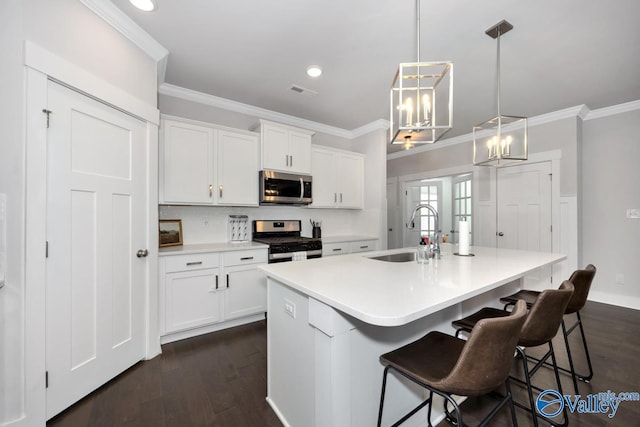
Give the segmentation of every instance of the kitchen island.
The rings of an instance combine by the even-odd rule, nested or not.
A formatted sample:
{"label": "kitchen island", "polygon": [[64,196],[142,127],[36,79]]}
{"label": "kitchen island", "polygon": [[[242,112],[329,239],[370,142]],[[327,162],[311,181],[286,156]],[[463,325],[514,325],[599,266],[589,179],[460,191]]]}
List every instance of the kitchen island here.
{"label": "kitchen island", "polygon": [[[434,329],[451,333],[450,321],[486,305],[498,306],[498,298],[519,288],[523,277],[543,267],[549,266],[566,258],[559,254],[488,248],[472,247],[473,257],[454,256],[452,245],[443,245],[441,259],[425,264],[410,262],[389,262],[371,259],[378,255],[406,252],[412,249],[400,249],[375,253],[359,254],[261,266],[268,276],[268,380],[267,399],[285,426],[371,426],[376,424],[383,367],[378,361],[379,355],[412,341]],[[388,425],[410,410],[426,397],[424,390],[394,376],[389,377],[383,425]],[[407,421],[405,425],[425,425],[427,412],[423,410]],[[434,405],[434,421],[440,414],[441,404]]]}

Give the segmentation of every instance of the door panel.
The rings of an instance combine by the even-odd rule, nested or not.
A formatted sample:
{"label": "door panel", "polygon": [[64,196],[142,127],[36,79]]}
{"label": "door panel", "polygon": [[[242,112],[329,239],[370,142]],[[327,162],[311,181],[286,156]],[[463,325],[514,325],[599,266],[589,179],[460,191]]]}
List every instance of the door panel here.
{"label": "door panel", "polygon": [[144,352],[144,320],[145,258],[136,258],[136,251],[146,247],[148,225],[145,213],[146,187],[146,124],[134,118],[50,81],[47,107],[52,113],[47,138],[47,239],[49,246],[47,266],[46,321],[46,360],[49,382],[47,393],[47,419],[55,415],[143,358]]}
{"label": "door panel", "polygon": [[[504,248],[548,252],[552,251],[551,220],[551,162],[542,162],[508,167],[497,169],[497,198],[498,202],[497,215],[497,247]],[[545,268],[533,273],[525,278],[525,285],[548,284],[551,274],[550,268]]]}

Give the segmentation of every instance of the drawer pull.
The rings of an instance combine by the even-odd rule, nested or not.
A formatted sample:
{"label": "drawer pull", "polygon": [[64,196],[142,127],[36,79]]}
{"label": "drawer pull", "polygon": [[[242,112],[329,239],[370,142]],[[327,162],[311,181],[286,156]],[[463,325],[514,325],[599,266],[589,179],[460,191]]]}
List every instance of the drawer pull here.
{"label": "drawer pull", "polygon": [[249,256],[247,257],[241,257],[240,260],[242,261],[253,260],[254,258],[253,256]]}
{"label": "drawer pull", "polygon": [[229,288],[229,274],[226,274],[226,287]]}
{"label": "drawer pull", "polygon": [[370,246],[367,245],[363,245],[365,246],[360,246],[360,249],[366,249]]}
{"label": "drawer pull", "polygon": [[342,250],[342,248],[337,248],[333,249],[333,252],[337,252]]}
{"label": "drawer pull", "polygon": [[187,262],[186,264],[187,266],[202,265],[203,263],[202,261],[198,261],[196,262]]}
{"label": "drawer pull", "polygon": [[219,279],[218,275],[216,275],[215,280],[216,284],[215,285],[215,289],[218,290],[219,286]]}

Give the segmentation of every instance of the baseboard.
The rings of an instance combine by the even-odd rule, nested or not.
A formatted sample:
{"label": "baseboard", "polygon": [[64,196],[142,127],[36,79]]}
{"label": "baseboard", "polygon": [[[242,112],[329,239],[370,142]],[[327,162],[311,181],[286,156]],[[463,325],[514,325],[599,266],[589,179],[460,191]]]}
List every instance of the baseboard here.
{"label": "baseboard", "polygon": [[255,315],[232,320],[183,331],[173,333],[160,337],[160,343],[165,344],[176,341],[189,338],[208,333],[214,332],[263,320],[265,319],[265,313],[261,313]]}
{"label": "baseboard", "polygon": [[640,297],[636,297],[609,293],[605,292],[598,291],[591,289],[589,293],[588,301],[591,301],[613,305],[638,310],[640,310]]}

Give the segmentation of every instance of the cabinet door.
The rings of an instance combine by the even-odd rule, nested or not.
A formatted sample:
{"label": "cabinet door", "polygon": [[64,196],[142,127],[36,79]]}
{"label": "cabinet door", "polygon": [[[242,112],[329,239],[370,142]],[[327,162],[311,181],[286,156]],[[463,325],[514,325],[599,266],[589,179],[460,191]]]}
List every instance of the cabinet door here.
{"label": "cabinet door", "polygon": [[314,207],[335,207],[337,203],[337,175],[335,172],[335,153],[331,151],[314,147],[312,150],[312,175],[313,179],[312,186],[312,193],[313,203],[309,206]]}
{"label": "cabinet door", "polygon": [[267,124],[263,124],[261,129],[262,143],[262,169],[278,170],[287,172],[290,171],[289,166],[289,135],[287,129]]}
{"label": "cabinet door", "polygon": [[304,133],[291,130],[289,132],[289,156],[290,154],[289,171],[302,174],[311,174],[311,135]]}
{"label": "cabinet door", "polygon": [[213,204],[213,151],[214,137],[213,129],[174,121],[166,120],[163,124],[163,139],[161,149],[160,186],[160,203]]}
{"label": "cabinet door", "polygon": [[364,159],[359,155],[339,154],[337,174],[339,186],[338,191],[338,206],[344,208],[363,209],[364,169]]}
{"label": "cabinet door", "polygon": [[225,268],[225,289],[224,306],[225,320],[266,312],[266,275],[254,265],[248,266],[238,266]]}
{"label": "cabinet door", "polygon": [[219,268],[170,273],[165,275],[165,307],[164,314],[165,326],[164,334],[214,323],[221,321],[221,293],[216,288],[216,283],[221,290],[219,279]]}
{"label": "cabinet door", "polygon": [[256,137],[227,131],[218,131],[217,175],[218,179],[217,200],[218,205],[258,206],[258,142]]}

